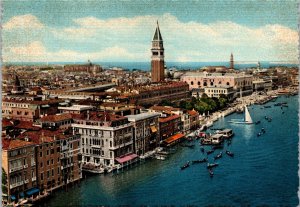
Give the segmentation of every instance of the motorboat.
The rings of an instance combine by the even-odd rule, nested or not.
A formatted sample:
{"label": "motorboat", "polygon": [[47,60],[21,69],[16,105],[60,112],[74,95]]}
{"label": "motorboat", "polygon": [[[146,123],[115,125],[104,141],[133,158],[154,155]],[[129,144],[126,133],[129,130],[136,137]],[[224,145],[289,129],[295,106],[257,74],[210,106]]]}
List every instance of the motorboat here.
{"label": "motorboat", "polygon": [[214,152],[214,150],[210,150],[206,152],[207,154],[208,155]]}
{"label": "motorboat", "polygon": [[224,129],[222,130],[217,132],[217,134],[222,134],[223,136],[223,138],[229,138],[233,136],[234,134],[232,129]]}
{"label": "motorboat", "polygon": [[256,121],[255,124],[257,125],[261,123],[261,121]]}
{"label": "motorboat", "polygon": [[226,154],[231,157],[235,156],[233,155],[235,154],[231,152],[227,150],[226,149]]}
{"label": "motorboat", "polygon": [[215,167],[216,167],[220,164],[216,163],[208,163],[207,166],[208,169]]}

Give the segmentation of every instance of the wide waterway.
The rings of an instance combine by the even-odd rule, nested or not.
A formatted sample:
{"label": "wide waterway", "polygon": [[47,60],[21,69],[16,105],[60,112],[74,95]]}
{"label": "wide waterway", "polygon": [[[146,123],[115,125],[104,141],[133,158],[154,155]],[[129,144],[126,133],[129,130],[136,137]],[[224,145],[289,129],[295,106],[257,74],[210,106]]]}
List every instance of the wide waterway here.
{"label": "wide waterway", "polygon": [[[262,109],[263,105],[253,105],[248,108],[254,121],[261,120],[261,124],[253,125],[229,124],[228,120],[235,118],[243,118],[243,114],[233,114],[221,119],[214,124],[213,128],[232,128],[235,134],[229,147],[225,142],[223,151],[228,149],[234,153],[234,159],[223,153],[223,157],[217,160],[219,166],[214,169],[214,178],[210,177],[206,167],[206,163],[192,165],[184,170],[179,169],[185,162],[205,157],[200,150],[199,141],[195,141],[195,148],[186,148],[178,146],[176,152],[163,161],[159,160],[152,160],[117,175],[101,175],[91,176],[81,181],[80,185],[69,188],[67,192],[60,190],[54,193],[54,196],[43,206],[78,206],[101,205],[127,205],[131,206],[142,205],[188,205],[205,206],[209,205],[218,206],[259,206],[263,205],[274,206],[298,206],[297,190],[299,182],[298,177],[298,95],[288,98],[281,96],[274,102],[265,103],[273,107]],[[278,102],[288,102],[288,107],[273,106]],[[261,136],[256,136],[263,126],[267,132]],[[221,150],[217,150],[208,157],[212,163],[213,157]],[[265,116],[273,117],[271,122],[265,121]]]}

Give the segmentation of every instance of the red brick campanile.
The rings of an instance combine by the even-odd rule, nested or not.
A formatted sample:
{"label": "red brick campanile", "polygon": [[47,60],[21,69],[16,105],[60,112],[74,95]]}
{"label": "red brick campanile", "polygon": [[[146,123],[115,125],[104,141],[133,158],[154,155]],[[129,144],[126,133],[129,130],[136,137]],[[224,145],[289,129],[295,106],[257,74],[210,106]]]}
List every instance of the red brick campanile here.
{"label": "red brick campanile", "polygon": [[152,46],[151,53],[152,51],[151,62],[151,81],[154,82],[159,82],[164,81],[164,55],[163,40],[160,31],[159,26],[157,21],[157,26],[155,32],[152,42]]}
{"label": "red brick campanile", "polygon": [[230,61],[230,69],[234,69],[234,65],[233,54],[231,52]]}

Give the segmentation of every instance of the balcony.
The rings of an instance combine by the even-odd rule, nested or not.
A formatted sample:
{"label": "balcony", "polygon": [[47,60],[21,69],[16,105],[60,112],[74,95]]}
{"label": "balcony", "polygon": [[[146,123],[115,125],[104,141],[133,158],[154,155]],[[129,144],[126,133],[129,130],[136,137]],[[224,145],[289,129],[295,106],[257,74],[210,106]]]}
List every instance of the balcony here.
{"label": "balcony", "polygon": [[33,162],[32,161],[31,166],[35,166],[36,164],[37,163]]}
{"label": "balcony", "polygon": [[68,164],[63,166],[61,166],[61,170],[62,170],[69,167],[73,166],[73,163]]}
{"label": "balcony", "polygon": [[27,180],[24,180],[24,184],[25,184],[29,183],[29,179],[25,179]]}
{"label": "balcony", "polygon": [[36,181],[36,177],[32,177],[32,182]]}
{"label": "balcony", "polygon": [[10,189],[23,185],[24,182],[22,181],[18,182],[15,183],[11,184],[10,185]]}
{"label": "balcony", "polygon": [[23,169],[23,168],[22,164],[21,166],[13,167],[15,168],[10,168],[9,171],[10,173],[13,172]]}
{"label": "balcony", "polygon": [[28,166],[28,164],[26,164],[22,166],[24,167],[22,168],[27,168]]}
{"label": "balcony", "polygon": [[128,142],[124,143],[117,145],[116,145],[112,147],[109,148],[113,150],[120,148],[125,147],[123,146],[127,146],[133,144],[133,141]]}

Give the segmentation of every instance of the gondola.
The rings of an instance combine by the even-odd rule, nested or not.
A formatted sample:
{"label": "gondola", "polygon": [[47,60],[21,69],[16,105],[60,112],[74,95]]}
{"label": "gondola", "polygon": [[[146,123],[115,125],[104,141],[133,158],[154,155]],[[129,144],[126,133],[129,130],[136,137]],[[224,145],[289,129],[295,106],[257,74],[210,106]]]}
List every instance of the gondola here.
{"label": "gondola", "polygon": [[187,163],[180,167],[181,169],[182,170],[190,166],[190,162],[188,161]]}
{"label": "gondola", "polygon": [[235,154],[231,152],[227,150],[226,149],[226,154],[231,157],[235,156],[233,155]]}
{"label": "gondola", "polygon": [[214,157],[215,160],[221,158],[222,156],[222,152],[221,152]]}
{"label": "gondola", "polygon": [[207,166],[208,169],[218,166],[218,163],[208,163]]}
{"label": "gondola", "polygon": [[199,163],[207,162],[208,160],[205,158],[204,158],[200,160],[194,160],[193,159],[192,164]]}
{"label": "gondola", "polygon": [[212,178],[214,174],[212,170],[212,169],[209,169],[210,178],[211,176]]}

